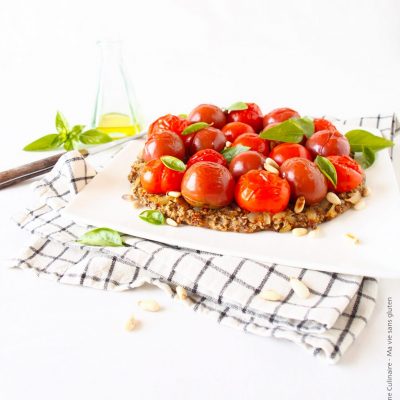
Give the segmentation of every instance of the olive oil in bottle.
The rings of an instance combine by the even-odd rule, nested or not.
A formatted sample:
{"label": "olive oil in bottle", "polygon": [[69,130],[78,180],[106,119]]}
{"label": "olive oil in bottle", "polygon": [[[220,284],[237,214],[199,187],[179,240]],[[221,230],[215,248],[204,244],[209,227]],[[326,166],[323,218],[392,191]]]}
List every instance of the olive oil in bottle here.
{"label": "olive oil in bottle", "polygon": [[140,125],[137,123],[134,124],[131,119],[130,116],[122,113],[112,112],[101,115],[96,129],[108,134],[114,139],[118,139],[125,136],[131,136],[136,134],[140,132]]}

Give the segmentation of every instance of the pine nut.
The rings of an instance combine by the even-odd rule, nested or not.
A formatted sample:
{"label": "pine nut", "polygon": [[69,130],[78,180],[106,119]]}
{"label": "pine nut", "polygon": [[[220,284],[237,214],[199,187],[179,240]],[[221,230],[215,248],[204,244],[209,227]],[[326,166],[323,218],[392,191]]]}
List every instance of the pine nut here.
{"label": "pine nut", "polygon": [[141,206],[141,204],[139,200],[135,200],[133,201],[132,202],[132,207],[136,209],[136,208],[140,208]]}
{"label": "pine nut", "polygon": [[264,169],[269,172],[275,174],[279,175],[279,170],[270,164],[269,165],[266,161],[264,164]]}
{"label": "pine nut", "polygon": [[265,300],[272,301],[279,301],[283,300],[283,296],[279,293],[272,289],[268,289],[270,290],[264,290],[260,293],[260,297]]}
{"label": "pine nut", "polygon": [[177,191],[170,191],[166,194],[171,197],[178,198],[181,196],[181,192]]}
{"label": "pine nut", "polygon": [[268,212],[264,212],[263,214],[263,218],[264,222],[266,225],[270,225],[271,223],[271,216]]}
{"label": "pine nut", "polygon": [[312,230],[308,233],[308,236],[311,238],[315,238],[319,236],[320,232],[320,228],[318,226],[316,229]]}
{"label": "pine nut", "polygon": [[265,162],[265,163],[270,165],[276,168],[277,169],[279,169],[279,165],[277,164],[275,160],[269,157],[268,157]]}
{"label": "pine nut", "polygon": [[225,146],[225,148],[228,148],[232,146],[232,142],[228,141],[226,141]]}
{"label": "pine nut", "polygon": [[166,221],[167,224],[171,226],[177,227],[178,225],[178,223],[174,220],[170,218],[167,218]]}
{"label": "pine nut", "polygon": [[129,332],[134,330],[137,325],[137,321],[134,316],[131,316],[129,320],[126,322],[125,326],[125,330]]}
{"label": "pine nut", "polygon": [[138,302],[139,308],[140,306],[143,310],[152,312],[156,312],[160,310],[160,306],[157,301],[150,299],[146,299],[148,300],[142,300]]}
{"label": "pine nut", "polygon": [[290,284],[293,290],[297,296],[303,299],[307,299],[310,295],[310,292],[308,288],[303,282],[296,278],[290,278]]}
{"label": "pine nut", "polygon": [[307,235],[308,231],[306,228],[295,228],[292,230],[292,234],[297,237],[303,236]]}
{"label": "pine nut", "polygon": [[131,194],[124,194],[120,197],[124,200],[127,201],[134,201],[135,199],[135,197]]}
{"label": "pine nut", "polygon": [[304,209],[305,205],[305,200],[304,196],[301,196],[297,198],[294,208],[294,212],[297,214],[301,213]]}
{"label": "pine nut", "polygon": [[372,193],[372,191],[370,187],[366,186],[363,191],[363,196],[367,197],[371,195]]}
{"label": "pine nut", "polygon": [[353,242],[355,244],[360,244],[360,240],[353,234],[349,233],[346,233],[345,236],[347,238]]}
{"label": "pine nut", "polygon": [[357,204],[361,199],[362,197],[359,191],[358,191],[354,193],[345,201],[347,201],[353,204]]}
{"label": "pine nut", "polygon": [[177,286],[176,289],[176,293],[179,299],[182,300],[186,300],[188,297],[186,289],[180,286]]}
{"label": "pine nut", "polygon": [[340,199],[336,194],[332,192],[328,192],[326,196],[326,198],[330,203],[335,205],[339,205],[341,204],[341,200]]}
{"label": "pine nut", "polygon": [[356,204],[355,204],[353,208],[358,211],[364,209],[366,206],[366,204],[364,200],[362,199]]}

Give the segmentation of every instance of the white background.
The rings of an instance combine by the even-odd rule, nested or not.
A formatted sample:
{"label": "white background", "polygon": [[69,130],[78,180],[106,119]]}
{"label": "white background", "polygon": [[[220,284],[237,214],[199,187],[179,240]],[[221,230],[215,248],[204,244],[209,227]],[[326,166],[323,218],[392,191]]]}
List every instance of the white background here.
{"label": "white background", "polygon": [[[43,155],[21,153],[23,145],[40,135],[52,132],[55,111],[59,109],[74,123],[89,123],[93,109],[98,65],[96,39],[121,37],[125,42],[126,65],[147,119],[169,112],[187,112],[199,102],[212,102],[223,106],[239,100],[258,102],[265,112],[277,106],[290,106],[305,114],[347,117],[399,110],[400,3],[394,0],[356,1],[240,1],[216,0],[190,1],[178,0],[156,1],[37,1],[0,0],[0,103],[1,131],[0,170]],[[393,296],[395,312],[400,312],[399,281],[382,281],[377,309],[369,326],[338,366],[328,368],[292,344],[254,337],[222,327],[171,302],[163,294],[151,289],[119,294],[62,286],[40,280],[28,273],[0,268],[0,399],[112,399],[116,398],[163,399],[266,398],[291,399],[386,398],[385,304],[387,296]],[[9,216],[25,205],[31,194],[26,184],[0,192],[1,222],[1,258],[14,255],[27,237],[9,223]],[[122,330],[125,321],[136,308],[136,301],[144,296],[158,297],[166,308],[161,314],[143,316],[142,329],[129,335]],[[397,382],[400,371],[400,356],[397,344],[394,371]],[[400,326],[395,325],[395,344],[400,342]]]}

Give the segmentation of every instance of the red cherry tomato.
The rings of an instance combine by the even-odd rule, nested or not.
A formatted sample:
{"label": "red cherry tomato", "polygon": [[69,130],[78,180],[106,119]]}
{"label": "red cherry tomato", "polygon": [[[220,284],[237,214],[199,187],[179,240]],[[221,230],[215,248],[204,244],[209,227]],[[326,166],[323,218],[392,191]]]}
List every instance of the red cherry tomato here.
{"label": "red cherry tomato", "polygon": [[311,153],[315,157],[319,155],[326,157],[332,155],[344,155],[348,156],[350,153],[350,146],[347,138],[337,131],[331,130],[323,130],[315,133],[308,139],[306,143],[306,147]]}
{"label": "red cherry tomato", "polygon": [[267,140],[260,138],[257,134],[253,133],[247,133],[241,135],[233,142],[233,146],[240,145],[246,146],[250,147],[250,150],[253,150],[258,152],[266,156],[268,156],[269,152],[269,143]]}
{"label": "red cherry tomato", "polygon": [[169,131],[165,131],[152,136],[150,139],[148,139],[144,147],[143,156],[144,161],[148,161],[159,158],[164,155],[168,155],[176,157],[184,161],[185,155],[185,148],[182,139],[175,133]]}
{"label": "red cherry tomato", "polygon": [[311,161],[305,158],[295,157],[297,158],[290,158],[281,165],[280,170],[281,176],[289,182],[291,190],[292,198],[294,200],[300,196],[304,196],[307,205],[317,204],[325,198],[328,189],[326,179],[317,166]]}
{"label": "red cherry tomato", "polygon": [[311,156],[308,150],[303,146],[299,144],[291,143],[283,143],[273,147],[269,157],[275,160],[278,165],[280,165],[288,159],[295,157],[302,157],[311,160]]}
{"label": "red cherry tomato", "polygon": [[263,121],[263,126],[266,127],[272,124],[283,122],[291,118],[300,118],[300,114],[296,111],[292,109],[288,108],[278,108],[273,110],[264,116]]}
{"label": "red cherry tomato", "polygon": [[148,138],[150,138],[154,135],[166,131],[170,131],[175,133],[181,135],[182,131],[189,125],[189,121],[183,118],[170,114],[168,114],[161,117],[156,120],[149,126],[148,131]]}
{"label": "red cherry tomato", "polygon": [[227,168],[214,162],[203,161],[194,164],[187,170],[182,181],[181,188],[182,195],[187,202],[193,206],[198,207],[202,207],[217,208],[229,205],[233,201],[235,183],[232,176]]}
{"label": "red cherry tomato", "polygon": [[363,179],[363,170],[359,164],[354,160],[347,156],[330,156],[326,157],[331,161],[335,168],[337,173],[337,184],[336,188],[333,188],[333,184],[329,183],[330,188],[339,193],[346,192],[354,189],[362,183]]}
{"label": "red cherry tomato", "polygon": [[250,125],[256,131],[254,132],[259,132],[263,127],[263,115],[259,107],[254,103],[246,103],[248,108],[244,110],[230,111],[227,118],[228,122],[241,122]]}
{"label": "red cherry tomato", "polygon": [[202,121],[213,125],[213,127],[220,129],[226,124],[226,117],[223,111],[218,107],[214,105],[208,104],[201,104],[193,109],[188,116],[188,120],[193,123]]}
{"label": "red cherry tomato", "polygon": [[251,170],[257,170],[262,169],[265,161],[265,157],[261,154],[255,151],[246,151],[235,156],[230,162],[229,169],[233,177],[237,179],[246,173]]}
{"label": "red cherry tomato", "polygon": [[277,175],[263,170],[252,170],[241,176],[238,181],[235,190],[235,199],[237,204],[242,208],[248,211],[255,212],[267,212],[276,213],[286,209],[290,198],[290,188],[288,182]]}
{"label": "red cherry tomato", "polygon": [[314,132],[316,132],[324,130],[332,130],[336,131],[337,130],[335,126],[329,121],[323,118],[315,118],[314,121]]}
{"label": "red cherry tomato", "polygon": [[226,139],[223,133],[218,129],[212,127],[208,127],[200,130],[196,132],[192,140],[190,147],[190,154],[194,154],[199,151],[205,149],[212,149],[218,152],[222,151],[224,148],[226,143]]}
{"label": "red cherry tomato", "polygon": [[190,158],[187,163],[187,168],[196,163],[202,161],[207,161],[216,163],[224,166],[227,167],[227,163],[225,158],[224,158],[222,154],[212,149],[205,149],[199,151],[192,156]]}
{"label": "red cherry tomato", "polygon": [[156,159],[148,162],[143,168],[140,175],[140,179],[142,187],[149,193],[158,194],[164,194],[170,191],[180,191],[181,183],[184,173],[170,169],[163,164],[160,159]]}
{"label": "red cherry tomato", "polygon": [[231,122],[227,124],[222,128],[222,131],[228,141],[233,142],[239,136],[244,133],[255,133],[253,128],[249,125],[241,122]]}

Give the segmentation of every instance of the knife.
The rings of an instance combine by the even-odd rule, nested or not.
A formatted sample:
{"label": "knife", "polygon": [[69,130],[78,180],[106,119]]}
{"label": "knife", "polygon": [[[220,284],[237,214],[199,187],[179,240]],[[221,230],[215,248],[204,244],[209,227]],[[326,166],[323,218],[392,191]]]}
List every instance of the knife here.
{"label": "knife", "polygon": [[[26,180],[39,176],[48,172],[53,168],[56,163],[66,152],[61,152],[61,153],[45,158],[4,171],[0,172],[0,190]],[[144,136],[148,132],[141,132],[135,135],[108,143],[92,147],[76,150],[85,158],[90,155],[96,154],[130,141]]]}

